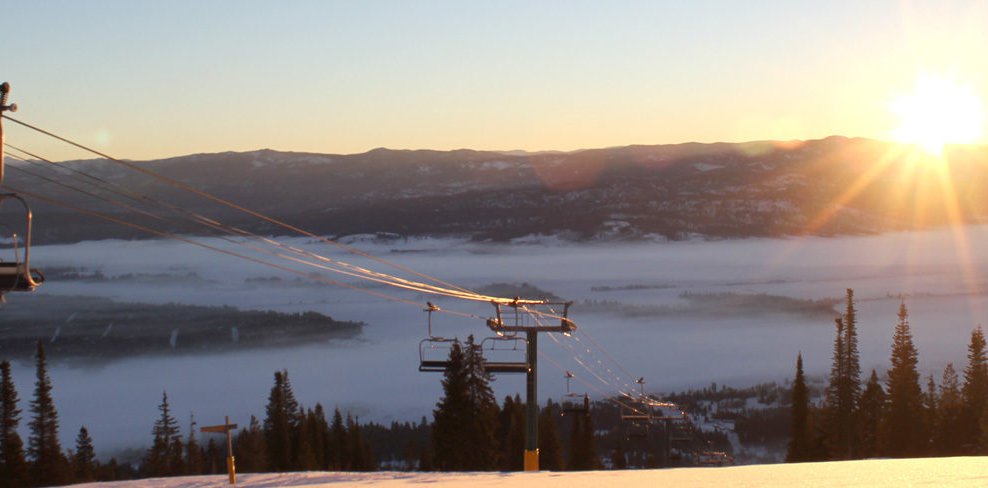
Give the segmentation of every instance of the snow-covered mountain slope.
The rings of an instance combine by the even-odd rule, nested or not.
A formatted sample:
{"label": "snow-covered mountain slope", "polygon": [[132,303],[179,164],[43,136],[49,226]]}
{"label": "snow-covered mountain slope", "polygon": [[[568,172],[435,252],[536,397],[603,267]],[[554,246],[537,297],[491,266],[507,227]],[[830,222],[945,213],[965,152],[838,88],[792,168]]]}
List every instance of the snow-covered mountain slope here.
{"label": "snow-covered mountain slope", "polygon": [[[615,486],[670,486],[679,488],[702,487],[848,487],[897,488],[912,486],[988,487],[988,457],[957,457],[895,460],[875,460],[775,465],[761,465],[718,468],[686,468],[680,469],[574,472],[504,473],[410,473],[406,472],[344,473],[314,472],[270,474],[244,474],[239,476],[237,485],[243,488],[298,487],[342,488],[351,486],[414,487],[428,486],[434,488],[468,487],[597,488]],[[112,483],[98,483],[75,486],[84,487],[192,488],[227,486],[226,476],[211,476],[162,478]]]}

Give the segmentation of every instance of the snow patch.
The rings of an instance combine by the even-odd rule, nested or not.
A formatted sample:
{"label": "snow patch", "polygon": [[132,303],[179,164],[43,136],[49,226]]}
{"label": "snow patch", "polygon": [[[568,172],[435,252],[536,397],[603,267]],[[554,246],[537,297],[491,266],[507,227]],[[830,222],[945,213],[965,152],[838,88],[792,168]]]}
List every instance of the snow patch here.
{"label": "snow patch", "polygon": [[695,163],[691,166],[695,169],[702,172],[707,172],[722,169],[726,166],[716,164],[706,163]]}

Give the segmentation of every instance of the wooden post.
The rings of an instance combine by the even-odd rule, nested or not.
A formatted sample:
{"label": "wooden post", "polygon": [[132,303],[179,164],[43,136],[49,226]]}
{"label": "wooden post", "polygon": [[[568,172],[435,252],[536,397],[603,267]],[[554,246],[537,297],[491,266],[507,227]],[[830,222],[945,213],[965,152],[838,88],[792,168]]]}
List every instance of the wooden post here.
{"label": "wooden post", "polygon": [[230,424],[229,416],[225,416],[225,423],[221,425],[201,427],[201,433],[225,433],[226,437],[228,451],[227,464],[227,468],[229,476],[229,482],[231,485],[236,484],[235,460],[232,449],[232,430],[237,429],[237,424]]}

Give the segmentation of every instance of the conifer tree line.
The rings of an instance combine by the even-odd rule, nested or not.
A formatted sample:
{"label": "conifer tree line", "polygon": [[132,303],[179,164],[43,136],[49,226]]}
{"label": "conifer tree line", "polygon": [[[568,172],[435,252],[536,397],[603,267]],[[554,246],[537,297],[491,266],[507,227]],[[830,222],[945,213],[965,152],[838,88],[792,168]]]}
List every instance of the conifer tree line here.
{"label": "conifer tree line", "polygon": [[863,380],[858,351],[858,328],[853,289],[846,290],[846,310],[836,321],[832,366],[823,400],[818,405],[811,402],[804,371],[802,352],[797,357],[792,393],[790,436],[786,458],[786,462],[856,459],[876,457],[908,457],[988,454],[988,354],[984,333],[979,325],[971,332],[966,364],[960,377],[953,363],[948,363],[937,381],[932,374],[923,382],[918,371],[918,351],[913,341],[906,303],[900,303],[891,343],[890,366],[883,381],[875,369]]}
{"label": "conifer tree line", "polygon": [[[47,371],[47,360],[42,342],[38,342],[35,355],[36,365],[36,380],[32,398],[28,405],[27,417],[21,417],[24,412],[20,406],[20,399],[13,381],[10,362],[6,360],[0,361],[0,487],[7,488],[33,486],[46,486],[93,481],[98,479],[111,480],[128,477],[128,468],[120,466],[113,460],[105,464],[98,463],[95,457],[93,442],[85,426],[81,427],[76,438],[75,448],[63,451],[59,438],[58,414],[52,396],[53,385]],[[26,446],[18,431],[22,420],[26,421],[29,431]]]}
{"label": "conifer tree line", "polygon": [[[269,472],[317,470],[368,471],[380,468],[411,470],[522,470],[525,429],[525,405],[518,395],[505,397],[503,406],[497,404],[484,367],[481,348],[471,336],[462,344],[456,341],[450,353],[450,366],[442,380],[444,396],[438,401],[431,424],[423,417],[419,423],[392,423],[390,427],[361,423],[349,413],[343,414],[337,407],[329,417],[321,403],[307,409],[296,400],[287,369],[275,372],[263,421],[254,416],[235,433],[233,447],[238,472]],[[99,462],[95,455],[94,442],[85,425],[79,429],[74,449],[63,450],[59,441],[59,426],[43,344],[37,343],[37,376],[33,398],[29,403],[29,417],[23,417],[8,360],[0,364],[0,488],[61,485],[89,481],[110,481],[136,478],[225,473],[226,445],[219,436],[203,437],[192,415],[184,429],[171,408],[167,392],[162,392],[157,418],[151,427],[151,445],[141,460],[131,463]],[[574,417],[568,436],[559,436],[560,408],[550,400],[540,414],[539,445],[543,470],[595,469],[601,466],[595,447],[594,428],[590,415]],[[25,445],[17,431],[22,420],[26,421],[30,434]],[[370,439],[374,439],[388,458],[378,459]]]}

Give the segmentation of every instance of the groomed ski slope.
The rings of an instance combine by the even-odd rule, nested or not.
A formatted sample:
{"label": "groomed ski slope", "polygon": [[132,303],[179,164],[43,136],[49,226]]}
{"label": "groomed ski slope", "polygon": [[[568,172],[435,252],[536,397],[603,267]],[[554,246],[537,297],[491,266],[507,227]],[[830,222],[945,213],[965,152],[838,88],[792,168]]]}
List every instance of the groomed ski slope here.
{"label": "groomed ski slope", "polygon": [[[238,486],[246,488],[301,487],[321,487],[338,488],[354,486],[438,488],[466,487],[601,488],[616,486],[716,487],[877,487],[881,488],[924,487],[988,487],[988,457],[942,458],[856,461],[742,466],[719,468],[684,468],[678,469],[575,472],[503,473],[417,473],[395,472],[359,473],[307,472],[264,474],[244,474],[238,477]],[[228,486],[226,476],[196,476],[191,477],[161,478],[111,483],[96,483],[74,486],[87,487],[193,488]]]}

